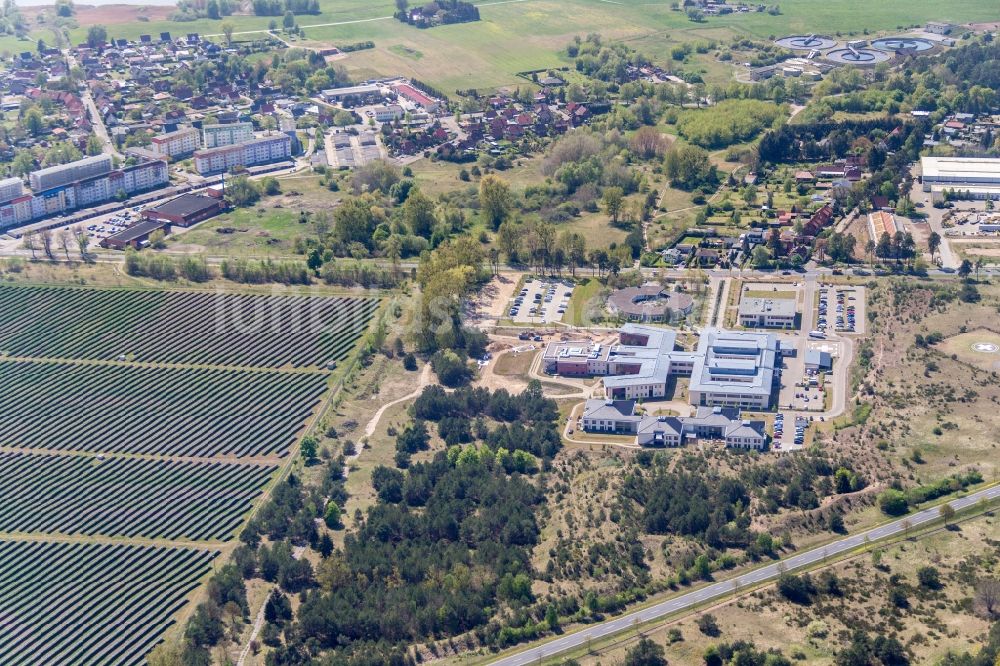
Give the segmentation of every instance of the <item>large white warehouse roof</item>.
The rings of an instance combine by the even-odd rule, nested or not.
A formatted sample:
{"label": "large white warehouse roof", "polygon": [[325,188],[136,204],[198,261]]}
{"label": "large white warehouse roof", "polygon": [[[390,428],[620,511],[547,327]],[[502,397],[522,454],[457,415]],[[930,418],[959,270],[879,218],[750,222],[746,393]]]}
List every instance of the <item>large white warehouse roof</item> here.
{"label": "large white warehouse roof", "polygon": [[1000,159],[994,158],[937,157],[921,157],[921,163],[924,182],[931,183],[960,184],[1000,184]]}

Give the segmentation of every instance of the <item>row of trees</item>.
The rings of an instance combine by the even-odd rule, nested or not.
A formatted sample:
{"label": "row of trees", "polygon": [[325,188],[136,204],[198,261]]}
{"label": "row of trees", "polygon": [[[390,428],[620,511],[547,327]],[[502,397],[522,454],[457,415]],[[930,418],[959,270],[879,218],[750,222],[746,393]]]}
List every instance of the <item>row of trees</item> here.
{"label": "row of trees", "polygon": [[301,14],[320,14],[320,8],[318,0],[252,0],[253,11],[256,16],[282,16],[289,12],[294,15]]}
{"label": "row of trees", "polygon": [[55,232],[49,229],[38,231],[27,231],[22,238],[22,246],[31,251],[32,260],[36,260],[38,251],[42,252],[47,259],[54,262],[57,258],[57,252],[61,250],[67,261],[71,260],[70,249],[74,248],[81,260],[89,262],[92,258],[88,250],[90,242],[86,230],[79,226],[71,228],[63,228]]}

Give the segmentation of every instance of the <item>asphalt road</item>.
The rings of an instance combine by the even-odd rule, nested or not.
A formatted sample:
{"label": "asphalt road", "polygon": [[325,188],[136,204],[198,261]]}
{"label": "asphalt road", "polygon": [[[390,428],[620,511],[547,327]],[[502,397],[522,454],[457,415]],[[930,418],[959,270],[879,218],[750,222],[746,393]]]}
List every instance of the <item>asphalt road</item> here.
{"label": "asphalt road", "polygon": [[[783,572],[819,563],[828,557],[833,557],[864,545],[866,538],[873,541],[904,533],[904,522],[909,521],[912,529],[939,517],[939,507],[932,507],[864,532],[849,536],[829,544],[764,566],[733,579],[714,583],[649,607],[593,625],[515,654],[490,662],[495,666],[526,666],[571,650],[585,646],[589,640],[595,642],[633,627],[696,606],[705,602],[720,599],[734,592],[737,586],[743,588],[776,578]],[[950,501],[952,508],[958,510],[974,505],[981,499],[994,499],[1000,497],[1000,484]]]}

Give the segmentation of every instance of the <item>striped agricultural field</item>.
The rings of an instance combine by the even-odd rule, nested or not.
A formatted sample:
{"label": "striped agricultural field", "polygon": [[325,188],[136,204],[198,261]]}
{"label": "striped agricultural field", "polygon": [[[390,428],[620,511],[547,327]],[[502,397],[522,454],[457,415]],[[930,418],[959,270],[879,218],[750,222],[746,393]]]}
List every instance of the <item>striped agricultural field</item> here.
{"label": "striped agricultural field", "polygon": [[251,456],[285,453],[326,390],[327,374],[318,372],[270,372],[235,370],[172,368],[32,361],[0,361],[0,446],[50,450],[150,454],[165,456]]}
{"label": "striped agricultural field", "polygon": [[96,535],[195,540],[222,540],[230,537],[277,466],[184,462],[118,457],[103,459],[91,456],[27,454],[0,452],[0,532],[40,532],[70,535]]}
{"label": "striped agricultural field", "polygon": [[95,544],[13,541],[0,541],[0,662],[6,666],[24,666],[86,664],[90,666],[142,664],[171,622],[174,614],[185,604],[185,597],[207,572],[217,553],[209,550]]}
{"label": "striped agricultural field", "polygon": [[274,368],[322,366],[343,359],[352,351],[359,337],[365,332],[380,302],[376,299],[299,296],[274,296],[226,293],[29,286],[0,286],[0,352],[17,357],[112,360],[122,357],[141,362]]}

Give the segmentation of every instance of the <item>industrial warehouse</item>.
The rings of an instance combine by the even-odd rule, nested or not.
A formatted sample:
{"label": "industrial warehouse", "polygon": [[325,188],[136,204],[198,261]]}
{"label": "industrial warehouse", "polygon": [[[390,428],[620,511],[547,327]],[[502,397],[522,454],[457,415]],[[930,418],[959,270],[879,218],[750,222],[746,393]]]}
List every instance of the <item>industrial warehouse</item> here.
{"label": "industrial warehouse", "polygon": [[627,324],[620,329],[619,344],[609,346],[582,341],[552,342],[546,348],[542,359],[545,372],[570,376],[602,376],[606,396],[615,400],[667,397],[669,377],[690,377],[688,392],[690,403],[697,406],[714,406],[747,409],[768,409],[771,405],[780,353],[777,336],[771,333],[737,332],[711,328],[702,330],[696,351],[675,350],[676,333],[670,330],[635,324]]}
{"label": "industrial warehouse", "polygon": [[946,157],[925,157],[921,157],[921,167],[923,191],[934,193],[935,198],[947,190],[961,190],[965,198],[976,199],[997,198],[1000,194],[1000,159],[994,158]]}

